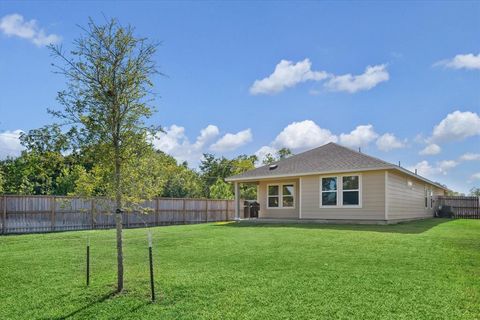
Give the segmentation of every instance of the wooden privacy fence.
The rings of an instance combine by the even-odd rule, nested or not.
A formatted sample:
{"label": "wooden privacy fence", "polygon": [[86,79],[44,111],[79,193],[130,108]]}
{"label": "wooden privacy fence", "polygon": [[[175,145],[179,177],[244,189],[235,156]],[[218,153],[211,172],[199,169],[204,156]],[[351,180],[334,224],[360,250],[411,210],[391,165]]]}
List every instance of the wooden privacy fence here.
{"label": "wooden privacy fence", "polygon": [[466,196],[438,196],[437,199],[437,205],[446,206],[450,206],[454,214],[454,218],[480,219],[480,197]]}
{"label": "wooden privacy fence", "polygon": [[[84,198],[61,196],[26,196],[4,195],[0,197],[1,219],[1,234],[18,233],[26,233],[93,229],[106,229],[115,227],[115,218],[112,207],[111,202],[100,198]],[[147,212],[129,212],[123,213],[123,225],[127,228],[179,224],[190,224],[208,222],[234,220],[234,200],[191,199],[169,198],[157,198],[142,202],[141,206]]]}

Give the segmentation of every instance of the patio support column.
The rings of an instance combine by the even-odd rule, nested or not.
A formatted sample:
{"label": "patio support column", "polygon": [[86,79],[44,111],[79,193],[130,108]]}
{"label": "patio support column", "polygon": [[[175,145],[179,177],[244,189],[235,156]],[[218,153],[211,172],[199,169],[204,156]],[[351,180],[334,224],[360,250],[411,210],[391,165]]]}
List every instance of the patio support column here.
{"label": "patio support column", "polygon": [[234,200],[235,208],[235,220],[239,220],[240,218],[240,191],[239,184],[238,182],[234,182],[234,188],[235,202]]}

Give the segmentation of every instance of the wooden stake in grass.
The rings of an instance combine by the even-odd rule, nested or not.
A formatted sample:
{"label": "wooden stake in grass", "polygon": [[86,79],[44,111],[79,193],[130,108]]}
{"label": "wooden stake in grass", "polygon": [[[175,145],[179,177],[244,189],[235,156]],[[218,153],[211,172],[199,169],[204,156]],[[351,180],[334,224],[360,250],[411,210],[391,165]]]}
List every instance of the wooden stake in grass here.
{"label": "wooden stake in grass", "polygon": [[151,295],[152,302],[156,301],[155,300],[154,278],[153,269],[153,264],[152,245],[152,234],[150,230],[148,231],[148,235],[149,255],[149,259],[150,275]]}
{"label": "wooden stake in grass", "polygon": [[90,239],[88,235],[87,239],[87,243],[86,258],[86,285],[89,286],[90,280]]}

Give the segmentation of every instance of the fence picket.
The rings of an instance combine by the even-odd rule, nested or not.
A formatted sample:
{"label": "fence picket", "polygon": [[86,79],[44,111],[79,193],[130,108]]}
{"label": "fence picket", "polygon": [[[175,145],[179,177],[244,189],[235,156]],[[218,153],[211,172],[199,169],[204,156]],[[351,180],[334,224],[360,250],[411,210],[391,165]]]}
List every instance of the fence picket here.
{"label": "fence picket", "polygon": [[454,214],[454,218],[459,219],[480,219],[480,197],[466,196],[437,196],[438,205],[445,206],[450,206]]}
{"label": "fence picket", "polygon": [[[1,233],[28,233],[58,231],[115,228],[112,203],[103,198],[84,198],[64,196],[32,196],[4,195],[0,197],[1,223]],[[200,223],[208,221],[214,221],[231,220],[231,208],[233,208],[233,200],[195,199],[173,198],[156,198],[151,201],[145,201],[144,208],[149,208],[148,213],[132,212],[125,215],[124,224],[126,228],[178,224]]]}

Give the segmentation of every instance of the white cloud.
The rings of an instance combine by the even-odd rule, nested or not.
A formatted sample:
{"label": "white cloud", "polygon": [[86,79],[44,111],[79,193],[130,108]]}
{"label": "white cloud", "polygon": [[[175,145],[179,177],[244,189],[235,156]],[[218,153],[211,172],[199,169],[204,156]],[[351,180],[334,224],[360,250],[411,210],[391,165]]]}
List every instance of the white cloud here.
{"label": "white cloud", "polygon": [[255,152],[255,156],[256,155],[258,159],[258,163],[263,163],[263,161],[265,158],[267,154],[271,154],[273,156],[276,154],[277,150],[276,148],[269,146],[262,146],[260,149]]}
{"label": "white cloud", "polygon": [[445,174],[451,169],[455,167],[460,163],[454,160],[444,160],[439,162],[438,162],[437,166],[438,166],[439,171],[444,174]]}
{"label": "white cloud", "polygon": [[432,135],[429,140],[432,142],[438,142],[455,141],[462,140],[468,137],[476,135],[480,135],[480,116],[476,113],[467,111],[463,112],[457,110],[452,113],[448,114],[439,124],[434,127]]}
{"label": "white cloud", "polygon": [[213,143],[218,137],[220,133],[219,128],[214,125],[209,125],[201,130],[194,142],[190,141],[185,132],[185,127],[175,125],[165,128],[165,132],[158,133],[156,137],[152,141],[155,148],[164,152],[174,157],[177,161],[181,162],[186,161],[195,166],[201,159],[204,153],[210,150],[218,152],[230,151],[235,149],[252,140],[251,130],[249,129],[239,132],[235,134],[227,133],[217,141]]}
{"label": "white cloud", "polygon": [[458,69],[480,69],[480,54],[476,55],[469,53],[471,54],[459,54],[454,57],[455,58],[440,61],[434,64],[434,66],[444,66],[449,68]]}
{"label": "white cloud", "polygon": [[194,148],[198,148],[198,149],[203,147],[213,139],[218,136],[219,132],[219,130],[217,126],[213,125],[208,125],[208,126],[200,131],[200,135],[198,136],[194,145]]}
{"label": "white cloud", "polygon": [[[353,148],[364,147],[379,137],[371,124],[358,126],[349,133],[343,133],[338,136],[333,133],[329,130],[321,127],[311,120],[305,120],[303,121],[290,123],[281,131],[270,145],[264,146],[257,151],[257,155],[260,159],[267,153],[272,153],[281,148],[288,148],[297,153],[323,145],[332,142],[338,142],[346,146]],[[392,150],[390,149],[405,147],[405,143],[399,140],[392,133],[386,133],[377,140],[377,145],[382,150]]]}
{"label": "white cloud", "polygon": [[385,133],[377,139],[376,144],[379,150],[386,151],[388,151],[405,147],[405,143],[396,138],[393,134],[389,133]]}
{"label": "white cloud", "polygon": [[407,167],[407,169],[413,172],[417,169],[418,174],[432,179],[436,177],[441,174],[446,176],[447,172],[457,166],[459,162],[452,160],[445,160],[437,162],[435,166],[431,165],[428,161],[424,160],[420,162],[413,166]]}
{"label": "white cloud", "polygon": [[154,147],[172,156],[180,162],[187,161],[191,163],[195,163],[199,161],[206,149],[207,144],[217,137],[219,133],[218,126],[210,125],[200,131],[200,135],[196,139],[195,143],[191,143],[185,133],[185,128],[177,125],[172,125],[164,130],[166,132],[158,133],[153,142]]}
{"label": "white cloud", "polygon": [[465,161],[471,161],[480,160],[480,154],[470,153],[466,153],[460,157],[460,160]]}
{"label": "white cloud", "polygon": [[320,146],[329,142],[337,142],[337,137],[328,130],[320,127],[314,122],[310,120],[306,120],[299,122],[294,122],[285,127],[275,139],[272,144],[273,147],[280,148],[285,147],[295,151],[301,151]]}
{"label": "white cloud", "polygon": [[381,64],[383,65],[367,66],[364,73],[360,75],[356,75],[348,74],[337,76],[333,76],[325,85],[326,88],[332,91],[343,91],[351,93],[354,93],[358,91],[367,90],[371,89],[380,83],[384,82],[389,80],[389,74],[386,68],[386,64]]}
{"label": "white cloud", "polygon": [[250,89],[250,93],[254,95],[261,94],[274,94],[282,91],[287,88],[292,87],[300,83],[311,80],[317,81],[325,79],[328,76],[326,72],[322,71],[311,71],[311,63],[308,58],[296,63],[286,60],[282,60],[277,64],[273,73],[269,76],[263,79],[254,82]]}
{"label": "white cloud", "polygon": [[418,153],[421,155],[435,155],[440,153],[441,152],[441,148],[439,145],[435,144],[429,144],[423,149]]}
{"label": "white cloud", "polygon": [[252,140],[252,136],[251,129],[246,129],[235,134],[229,133],[226,134],[210,147],[211,150],[219,152],[232,151],[244,145]]}
{"label": "white cloud", "polygon": [[39,27],[36,20],[25,21],[23,15],[17,14],[12,14],[4,16],[0,20],[0,29],[5,35],[10,36],[14,36],[29,40],[37,46],[39,47],[60,42],[61,41],[61,37],[55,34],[47,34],[43,29]]}
{"label": "white cloud", "polygon": [[430,165],[428,161],[424,160],[410,167],[407,167],[407,169],[413,172],[416,170],[419,175],[431,178],[438,174],[439,172],[438,168],[435,168],[431,165]]}
{"label": "white cloud", "polygon": [[471,177],[471,179],[478,180],[480,180],[480,172],[476,173],[474,173]]}
{"label": "white cloud", "polygon": [[20,134],[24,131],[20,130],[16,130],[12,131],[8,131],[0,132],[0,159],[4,159],[7,157],[14,157],[19,156],[22,150],[24,149],[19,140]]}
{"label": "white cloud", "polygon": [[374,130],[372,125],[368,124],[369,125],[360,125],[358,126],[348,134],[341,133],[340,138],[340,143],[344,145],[349,147],[354,148],[362,147],[367,145],[378,137],[378,134]]}

